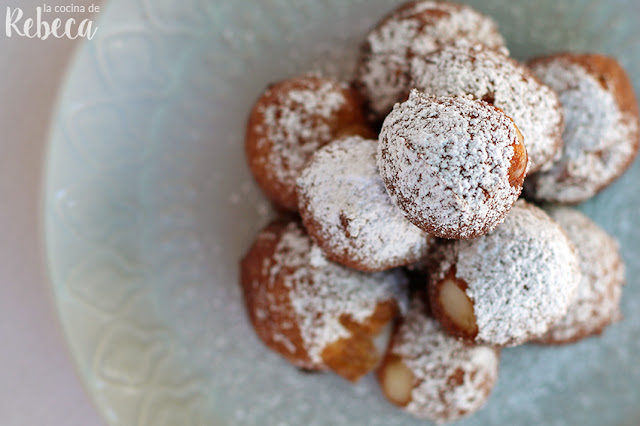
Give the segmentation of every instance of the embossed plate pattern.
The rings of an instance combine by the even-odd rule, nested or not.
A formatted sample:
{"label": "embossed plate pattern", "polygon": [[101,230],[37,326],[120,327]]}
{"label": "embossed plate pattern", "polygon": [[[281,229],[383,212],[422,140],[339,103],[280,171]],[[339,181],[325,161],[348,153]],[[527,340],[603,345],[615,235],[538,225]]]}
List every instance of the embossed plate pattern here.
{"label": "embossed plate pattern", "polygon": [[[269,215],[269,208],[251,180],[243,158],[243,125],[252,102],[267,83],[311,68],[348,76],[357,44],[373,22],[395,3],[382,0],[233,0],[113,0],[101,14],[97,37],[82,47],[67,78],[52,127],[45,195],[46,238],[52,285],[65,333],[86,385],[104,417],[112,425],[296,425],[345,424],[354,425],[425,424],[399,412],[384,401],[370,376],[355,387],[331,375],[306,375],[290,367],[258,343],[245,318],[237,283],[238,259]],[[461,424],[631,425],[640,423],[640,292],[638,288],[640,272],[640,194],[635,185],[640,179],[638,162],[621,181],[581,208],[620,239],[629,269],[623,304],[626,320],[607,331],[604,337],[564,348],[523,347],[504,351],[500,381],[487,407]],[[640,87],[640,7],[635,0],[538,1],[480,0],[468,2],[497,19],[516,58],[564,49],[602,51],[619,57]]]}

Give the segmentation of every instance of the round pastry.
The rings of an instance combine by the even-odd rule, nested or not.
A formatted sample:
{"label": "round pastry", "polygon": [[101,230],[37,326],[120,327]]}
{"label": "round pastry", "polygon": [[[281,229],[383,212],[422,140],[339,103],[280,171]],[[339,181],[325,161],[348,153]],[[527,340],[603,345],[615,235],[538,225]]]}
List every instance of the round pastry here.
{"label": "round pastry", "polygon": [[549,170],[534,175],[525,187],[527,195],[539,200],[563,203],[579,203],[593,196],[618,178],[630,165],[637,154],[640,141],[640,118],[632,84],[624,70],[616,60],[602,55],[562,53],[533,60],[529,65],[538,77],[558,92],[565,112],[566,127],[563,134],[564,144],[561,157],[554,162]]}
{"label": "round pastry", "polygon": [[462,38],[466,38],[478,42],[507,53],[504,41],[492,19],[465,5],[441,1],[417,0],[400,6],[380,21],[368,35],[361,49],[361,55],[356,74],[356,85],[366,102],[372,121],[380,122],[392,108],[395,103],[405,99],[410,89],[408,71],[409,59],[414,56],[423,56],[435,50],[443,44]]}
{"label": "round pastry", "polygon": [[425,255],[432,237],[406,220],[398,208],[392,202],[381,180],[376,163],[377,141],[354,136],[333,142],[316,151],[298,179],[299,210],[306,228],[313,239],[324,251],[329,259],[352,268],[365,271],[379,271],[413,263]]}
{"label": "round pastry", "polygon": [[432,235],[443,238],[465,239],[474,238],[487,233],[502,221],[520,194],[527,167],[527,155],[521,135],[513,121],[497,108],[485,102],[463,97],[431,97],[414,90],[406,102],[397,104],[385,120],[379,137],[378,166],[383,181],[390,195],[409,221]]}
{"label": "round pastry", "polygon": [[241,263],[241,279],[247,311],[256,333],[268,347],[299,367],[311,370],[331,370],[353,382],[376,367],[382,357],[393,319],[406,302],[407,279],[400,270],[367,274],[349,269],[328,261],[319,247],[314,245],[298,221],[279,220],[272,223],[261,232]]}
{"label": "round pastry", "polygon": [[470,95],[474,98],[484,100],[503,110],[517,125],[522,133],[530,160],[530,172],[540,170],[559,154],[562,144],[562,131],[564,127],[562,109],[557,93],[537,79],[530,70],[507,56],[481,45],[461,41],[444,47],[430,55],[413,58],[410,65],[412,81],[412,86],[428,94],[439,96],[446,95]]}
{"label": "round pastry", "polygon": [[366,126],[359,99],[357,93],[344,84],[323,77],[312,75],[306,75],[287,80],[270,86],[258,100],[251,111],[246,132],[245,151],[250,168],[256,181],[263,191],[278,207],[292,211],[297,210],[297,202],[295,181],[304,165],[314,151],[343,134],[362,134],[369,137],[372,133]]}
{"label": "round pastry", "polygon": [[498,349],[488,346],[471,346],[444,333],[437,321],[430,316],[420,298],[416,298],[392,338],[391,343],[383,361],[377,372],[379,383],[387,399],[415,416],[437,422],[447,422],[456,420],[481,408],[487,400],[497,380],[500,354]]}
{"label": "round pastry", "polygon": [[548,210],[549,215],[561,225],[576,246],[580,261],[582,276],[575,299],[564,317],[552,325],[548,332],[536,341],[547,344],[558,344],[571,343],[590,336],[599,334],[610,324],[621,319],[619,303],[625,278],[625,270],[617,242],[591,220],[576,210],[565,207],[555,207]]}
{"label": "round pastry", "polygon": [[500,346],[514,346],[544,334],[550,326],[564,316],[574,300],[581,275],[576,249],[559,225],[540,209],[519,200],[502,225],[486,236],[473,240],[450,241],[442,244],[439,265],[431,271],[429,282],[429,297],[433,313],[448,333],[472,342]]}

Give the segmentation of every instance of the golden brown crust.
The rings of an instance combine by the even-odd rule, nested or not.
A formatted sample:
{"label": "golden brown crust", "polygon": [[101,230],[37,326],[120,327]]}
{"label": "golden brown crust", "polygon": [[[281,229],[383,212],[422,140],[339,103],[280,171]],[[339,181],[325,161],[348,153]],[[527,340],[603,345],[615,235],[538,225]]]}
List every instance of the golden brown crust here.
{"label": "golden brown crust", "polygon": [[[631,115],[640,121],[640,113],[633,85],[628,75],[624,69],[616,59],[601,54],[593,53],[587,53],[583,54],[564,52],[534,59],[529,62],[529,65],[542,64],[548,63],[558,59],[563,59],[581,66],[591,75],[599,81],[603,88],[612,93],[621,111]],[[640,134],[636,133],[635,138],[635,152],[637,153],[640,142]],[[633,160],[634,156],[631,156],[629,163],[625,165],[620,174],[627,168]]]}
{"label": "golden brown crust", "polygon": [[378,304],[373,314],[363,322],[354,321],[350,316],[344,315],[340,317],[340,323],[352,334],[347,338],[342,338],[328,345],[322,352],[322,359],[330,369],[346,379],[354,382],[377,366],[382,358],[372,340],[398,313],[398,307],[395,301],[387,301]]}
{"label": "golden brown crust", "polygon": [[511,165],[509,171],[509,183],[514,187],[522,188],[527,172],[527,168],[529,163],[528,154],[526,150],[523,137],[516,125],[516,128],[518,139],[512,146],[514,150],[514,155],[511,160]]}
{"label": "golden brown crust", "polygon": [[559,59],[563,59],[582,66],[585,70],[599,81],[603,88],[613,93],[621,111],[637,116],[639,115],[637,101],[632,83],[628,75],[624,69],[616,59],[601,54],[593,53],[583,53],[585,54],[566,52],[562,52],[542,57],[536,58],[528,62],[528,65],[533,66],[537,64],[545,64]]}
{"label": "golden brown crust", "polygon": [[[409,62],[415,57],[419,57],[425,54],[423,43],[413,43],[414,36],[420,38],[430,34],[428,38],[437,46],[461,38],[467,38],[487,44],[491,48],[507,51],[504,42],[491,18],[482,15],[465,5],[444,1],[417,0],[401,4],[378,21],[360,47],[360,55],[357,64],[354,86],[362,95],[369,118],[373,125],[379,126],[395,102],[403,102],[409,97],[411,77],[409,71]],[[439,35],[432,30],[440,21],[451,18],[466,11],[475,15],[471,21],[464,19],[470,27],[449,28],[450,32],[443,30]],[[375,35],[385,38],[382,34],[387,32],[396,34],[386,41],[391,43],[381,51],[373,47],[370,36]],[[410,21],[410,31],[415,35],[400,37],[392,26]],[[368,80],[381,71],[377,67],[383,67],[383,82],[373,83]],[[486,24],[490,23],[493,27],[489,33],[484,33],[479,22]],[[384,95],[375,92],[389,92]],[[380,84],[386,86],[380,90]]]}
{"label": "golden brown crust", "polygon": [[336,140],[355,135],[363,137],[365,139],[377,140],[378,134],[372,128],[367,125],[360,123],[355,123],[346,126],[339,130],[336,135],[334,140]]}
{"label": "golden brown crust", "polygon": [[[427,9],[422,11],[416,12],[414,10],[420,3],[424,3],[424,0],[414,0],[402,4],[398,7],[387,14],[382,20],[382,22],[393,19],[408,19],[420,17],[424,18],[429,17],[436,19],[451,15],[449,12],[433,9]],[[455,10],[457,11],[463,8],[463,6],[455,3],[446,2]],[[442,3],[446,3],[443,0]]]}
{"label": "golden brown crust", "polygon": [[[257,101],[251,111],[246,128],[245,149],[247,159],[255,180],[270,200],[286,210],[297,211],[297,199],[295,187],[295,179],[284,179],[281,174],[295,174],[298,170],[290,170],[288,158],[280,158],[277,165],[274,159],[276,145],[282,146],[285,142],[281,140],[273,140],[270,136],[270,131],[276,124],[268,122],[265,112],[269,106],[281,107],[287,102],[291,103],[290,94],[296,91],[319,91],[322,86],[330,85],[331,91],[343,98],[342,104],[327,117],[320,114],[305,114],[300,104],[297,111],[301,120],[305,120],[309,128],[314,129],[320,126],[327,126],[329,130],[321,136],[312,132],[290,135],[295,141],[295,146],[287,148],[299,151],[296,155],[308,155],[312,153],[304,153],[301,147],[313,144],[317,148],[330,142],[339,135],[354,134],[370,135],[372,131],[366,125],[359,96],[355,90],[330,79],[313,75],[305,75],[296,77],[271,85]],[[287,132],[292,129],[283,129]]]}
{"label": "golden brown crust", "polygon": [[[290,232],[291,224],[295,222],[297,229],[303,230],[299,220],[289,217],[276,220],[263,229],[241,262],[241,281],[247,312],[256,333],[266,346],[281,355],[293,364],[306,370],[317,371],[331,370],[349,380],[355,381],[376,367],[382,356],[374,341],[387,325],[391,323],[399,311],[399,304],[391,294],[386,298],[372,303],[372,311],[366,318],[357,320],[347,313],[343,313],[336,319],[349,334],[330,343],[321,349],[320,360],[313,358],[310,354],[308,344],[302,335],[301,328],[305,320],[304,315],[296,312],[291,298],[293,287],[300,286],[314,287],[324,283],[315,281],[313,274],[309,274],[302,270],[305,266],[292,267],[280,262],[276,267],[278,246],[286,232]],[[305,276],[300,281],[290,279],[297,276]],[[358,279],[359,275],[355,270],[353,279]],[[279,272],[274,274],[276,268]]]}
{"label": "golden brown crust", "polygon": [[[633,85],[627,73],[616,59],[608,56],[596,53],[583,53],[562,52],[554,54],[535,58],[527,62],[528,67],[534,67],[548,64],[559,60],[578,65],[599,82],[603,89],[611,93],[621,113],[630,115],[636,123],[640,123],[640,112]],[[615,174],[609,178],[600,182],[594,190],[592,196],[604,189],[619,178],[632,164],[640,148],[640,126],[636,126],[635,130],[631,136],[632,152],[628,159],[618,166]],[[546,201],[561,202],[565,204],[575,204],[585,201],[588,197],[582,197],[571,200],[558,200],[550,199]],[[559,183],[570,179],[574,176],[565,167],[558,178]],[[533,174],[529,187],[536,188],[539,176]],[[526,190],[527,195],[537,199],[535,191]]]}
{"label": "golden brown crust", "polygon": [[[241,261],[241,281],[247,312],[256,333],[266,346],[278,353],[297,366],[309,370],[326,370],[324,366],[313,363],[305,348],[297,322],[298,320],[289,297],[290,289],[286,286],[282,276],[277,277],[270,285],[264,285],[272,279],[264,273],[270,269],[264,267],[265,262],[274,263],[273,257],[280,237],[289,221],[281,218],[273,222],[263,229],[251,248]],[[292,327],[283,327],[282,324],[290,324]]]}

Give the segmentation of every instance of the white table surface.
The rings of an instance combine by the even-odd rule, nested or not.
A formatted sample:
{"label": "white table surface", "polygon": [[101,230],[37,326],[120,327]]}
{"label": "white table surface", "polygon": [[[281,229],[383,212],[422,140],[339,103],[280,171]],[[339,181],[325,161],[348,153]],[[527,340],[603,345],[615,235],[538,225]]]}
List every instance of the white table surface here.
{"label": "white table surface", "polygon": [[[59,85],[76,43],[66,39],[48,39],[6,38],[4,24],[7,1],[1,1],[0,44],[0,226],[0,426],[41,426],[87,426],[103,424],[83,388],[66,347],[50,296],[42,254],[39,227],[39,195],[42,173],[43,157],[49,120]],[[8,6],[18,6],[30,14],[43,0],[8,0]],[[51,4],[72,4],[64,0],[54,0]]]}

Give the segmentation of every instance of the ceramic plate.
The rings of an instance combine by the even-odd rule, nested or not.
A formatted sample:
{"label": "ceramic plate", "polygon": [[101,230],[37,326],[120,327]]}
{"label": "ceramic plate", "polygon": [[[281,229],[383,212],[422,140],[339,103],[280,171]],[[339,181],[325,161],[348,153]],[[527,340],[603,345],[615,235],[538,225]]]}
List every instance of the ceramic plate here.
{"label": "ceramic plate", "polygon": [[[302,374],[258,342],[245,316],[238,284],[238,261],[256,233],[269,219],[270,208],[253,183],[243,157],[244,125],[250,106],[267,83],[311,69],[345,77],[352,68],[357,45],[374,21],[395,5],[385,0],[233,0],[112,0],[101,14],[97,36],[80,49],[62,91],[50,141],[45,196],[46,239],[52,286],[65,333],[84,381],[104,418],[113,425],[424,425],[385,402],[371,376],[354,386],[329,374]],[[623,178],[581,209],[620,240],[629,275],[622,304],[625,321],[608,329],[604,336],[564,348],[521,347],[504,351],[500,381],[485,409],[459,424],[470,425],[640,425],[640,190],[640,165],[638,161]],[[635,1],[481,0],[468,2],[497,19],[514,55],[521,59],[556,50],[599,51],[619,57],[640,90],[640,5]]]}

